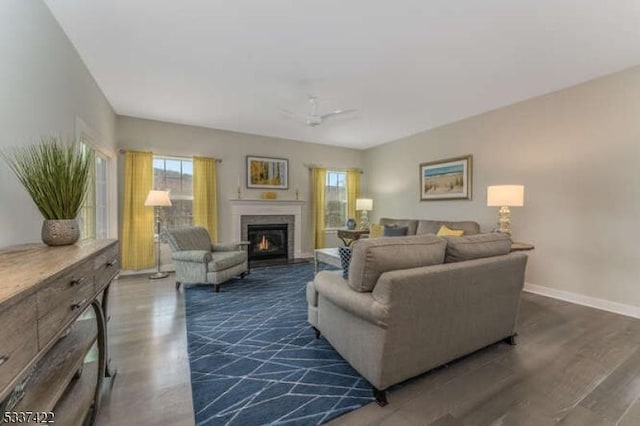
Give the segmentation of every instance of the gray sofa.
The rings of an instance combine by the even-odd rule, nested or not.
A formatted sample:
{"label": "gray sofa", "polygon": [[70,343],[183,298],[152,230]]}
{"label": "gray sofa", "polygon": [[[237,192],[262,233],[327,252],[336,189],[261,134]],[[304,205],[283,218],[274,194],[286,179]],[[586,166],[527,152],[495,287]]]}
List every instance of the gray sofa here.
{"label": "gray sofa", "polygon": [[248,254],[236,243],[212,243],[207,230],[203,227],[194,226],[174,229],[166,232],[167,239],[172,252],[172,259],[175,267],[176,277],[176,290],[180,287],[181,283],[209,283],[214,285],[214,290],[218,292],[221,284],[238,275],[242,278],[248,273]]}
{"label": "gray sofa", "polygon": [[387,218],[381,218],[379,222],[380,225],[389,226],[408,227],[407,235],[437,234],[438,231],[442,225],[444,225],[453,230],[463,230],[465,235],[474,235],[480,233],[480,227],[478,223],[473,221],[453,221],[431,220],[401,219]]}
{"label": "gray sofa", "polygon": [[466,237],[439,237],[432,235],[375,238],[359,241],[354,245],[348,280],[333,271],[321,271],[307,286],[309,322],[373,387],[375,397],[380,405],[386,405],[386,388],[491,344],[506,339],[512,343],[516,332],[516,322],[524,279],[527,256],[521,253],[510,253],[511,240],[504,234],[480,234]]}

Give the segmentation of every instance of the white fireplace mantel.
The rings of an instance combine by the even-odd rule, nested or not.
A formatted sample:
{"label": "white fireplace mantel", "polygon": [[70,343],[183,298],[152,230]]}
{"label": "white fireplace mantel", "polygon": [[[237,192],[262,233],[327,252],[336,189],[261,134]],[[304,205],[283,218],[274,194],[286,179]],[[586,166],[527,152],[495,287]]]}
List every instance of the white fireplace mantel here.
{"label": "white fireplace mantel", "polygon": [[302,207],[305,202],[300,200],[276,200],[254,199],[231,199],[231,224],[234,240],[241,241],[241,216],[246,215],[290,215],[294,216],[294,257],[298,258],[302,257]]}

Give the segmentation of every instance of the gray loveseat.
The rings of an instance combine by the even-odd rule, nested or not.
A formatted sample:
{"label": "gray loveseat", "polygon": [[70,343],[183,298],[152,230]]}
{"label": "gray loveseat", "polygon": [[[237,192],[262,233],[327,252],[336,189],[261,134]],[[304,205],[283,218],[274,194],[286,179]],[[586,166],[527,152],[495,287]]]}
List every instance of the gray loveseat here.
{"label": "gray loveseat", "polygon": [[309,321],[354,368],[372,384],[375,397],[380,405],[386,405],[386,388],[491,344],[506,339],[512,343],[516,332],[516,322],[524,279],[527,256],[521,253],[510,253],[511,239],[503,234],[480,234],[466,237],[439,237],[432,235],[372,238],[354,243],[348,281],[334,271],[321,271],[307,287]]}

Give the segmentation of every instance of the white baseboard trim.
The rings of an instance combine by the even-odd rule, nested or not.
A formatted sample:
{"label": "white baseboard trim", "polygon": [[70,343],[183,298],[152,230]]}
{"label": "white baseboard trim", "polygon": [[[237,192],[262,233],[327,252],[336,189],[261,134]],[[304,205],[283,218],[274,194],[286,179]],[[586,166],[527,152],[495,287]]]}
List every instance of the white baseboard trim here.
{"label": "white baseboard trim", "polygon": [[620,303],[566,291],[525,282],[524,291],[549,297],[577,304],[636,318],[640,318],[640,307]]}

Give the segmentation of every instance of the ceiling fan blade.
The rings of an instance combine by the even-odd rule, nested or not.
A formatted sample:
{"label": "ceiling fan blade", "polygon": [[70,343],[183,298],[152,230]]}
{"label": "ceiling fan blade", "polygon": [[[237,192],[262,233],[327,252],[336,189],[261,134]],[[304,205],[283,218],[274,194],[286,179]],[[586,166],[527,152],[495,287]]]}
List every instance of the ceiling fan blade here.
{"label": "ceiling fan blade", "polygon": [[304,122],[306,122],[307,118],[307,117],[291,111],[286,109],[280,109],[280,112],[284,115],[297,121]]}
{"label": "ceiling fan blade", "polygon": [[320,116],[322,120],[339,115],[341,115],[355,112],[358,110],[354,109],[346,109],[342,110],[338,110],[324,114]]}

